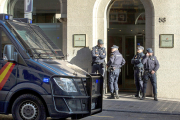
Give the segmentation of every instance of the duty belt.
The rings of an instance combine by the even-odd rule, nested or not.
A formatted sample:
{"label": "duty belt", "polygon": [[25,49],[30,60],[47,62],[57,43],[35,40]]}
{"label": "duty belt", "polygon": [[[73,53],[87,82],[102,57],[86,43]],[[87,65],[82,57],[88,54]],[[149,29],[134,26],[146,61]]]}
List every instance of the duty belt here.
{"label": "duty belt", "polygon": [[145,70],[146,73],[153,71],[151,70]]}
{"label": "duty belt", "polygon": [[142,69],[144,70],[144,68],[142,67],[134,67],[134,71],[135,70],[139,69],[137,70]]}
{"label": "duty belt", "polygon": [[103,63],[94,62],[94,64],[101,64]]}
{"label": "duty belt", "polygon": [[117,69],[120,69],[116,67],[108,67],[108,72],[111,72]]}

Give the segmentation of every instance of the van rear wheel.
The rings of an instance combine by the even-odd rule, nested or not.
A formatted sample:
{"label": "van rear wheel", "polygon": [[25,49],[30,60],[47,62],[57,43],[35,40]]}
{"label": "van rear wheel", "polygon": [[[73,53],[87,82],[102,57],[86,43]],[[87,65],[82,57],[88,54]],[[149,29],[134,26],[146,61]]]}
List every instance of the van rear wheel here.
{"label": "van rear wheel", "polygon": [[17,98],[13,104],[12,109],[12,115],[14,119],[15,120],[46,120],[46,113],[45,108],[41,100],[37,97],[31,94],[24,94]]}

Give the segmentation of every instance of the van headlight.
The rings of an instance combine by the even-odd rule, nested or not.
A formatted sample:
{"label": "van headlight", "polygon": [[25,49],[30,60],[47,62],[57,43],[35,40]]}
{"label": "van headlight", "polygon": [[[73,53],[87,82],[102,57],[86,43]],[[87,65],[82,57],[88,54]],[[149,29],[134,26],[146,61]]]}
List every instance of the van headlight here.
{"label": "van headlight", "polygon": [[57,78],[53,78],[56,83],[63,91],[68,92],[77,92],[77,90],[74,84],[72,79],[67,78],[63,78],[55,77]]}

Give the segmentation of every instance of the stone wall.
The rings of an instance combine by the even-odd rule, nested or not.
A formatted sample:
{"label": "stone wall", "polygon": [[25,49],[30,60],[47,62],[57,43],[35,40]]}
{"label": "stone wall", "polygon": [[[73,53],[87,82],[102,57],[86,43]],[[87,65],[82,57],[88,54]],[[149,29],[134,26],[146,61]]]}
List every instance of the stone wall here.
{"label": "stone wall", "polygon": [[[180,1],[178,0],[152,0],[154,5],[155,11],[155,16],[154,14],[155,20],[155,30],[154,34],[155,38],[155,44],[154,42],[155,48],[155,53],[160,63],[160,68],[157,74],[158,83],[157,84],[158,90],[158,94],[160,97],[173,98],[180,98],[180,95],[178,94],[180,90],[180,79],[179,81],[180,75],[179,73],[180,69],[180,57],[179,53],[180,49],[180,40],[179,42],[180,36],[180,30],[179,32],[180,24],[180,16],[179,18],[180,9],[179,4],[180,6]],[[174,48],[159,48],[159,35],[162,34],[174,34]],[[166,17],[166,22],[164,23],[159,23],[159,18],[163,17],[162,18]]]}

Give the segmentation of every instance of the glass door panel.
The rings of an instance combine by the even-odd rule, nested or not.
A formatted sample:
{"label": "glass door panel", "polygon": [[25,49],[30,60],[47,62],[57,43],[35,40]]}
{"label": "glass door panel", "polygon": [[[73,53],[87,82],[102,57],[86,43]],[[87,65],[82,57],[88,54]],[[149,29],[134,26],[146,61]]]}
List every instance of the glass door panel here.
{"label": "glass door panel", "polygon": [[133,58],[134,54],[135,47],[134,43],[135,45],[135,40],[134,36],[125,36],[125,52],[124,57],[126,61],[125,67],[124,70],[124,88],[127,89],[131,89],[131,90],[135,89],[134,78],[134,74],[133,65],[131,63],[131,59]]}

